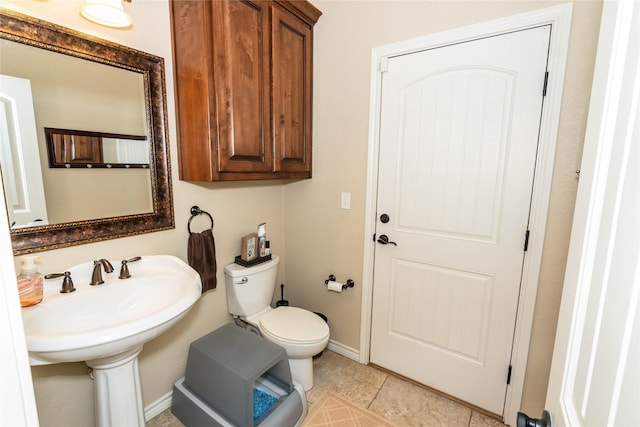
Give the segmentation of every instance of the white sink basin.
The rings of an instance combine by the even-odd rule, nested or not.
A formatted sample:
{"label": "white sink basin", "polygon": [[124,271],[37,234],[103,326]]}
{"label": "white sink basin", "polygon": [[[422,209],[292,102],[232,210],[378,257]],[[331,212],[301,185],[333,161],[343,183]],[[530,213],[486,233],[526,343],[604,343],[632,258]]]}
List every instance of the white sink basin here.
{"label": "white sink basin", "polygon": [[43,300],[40,304],[22,309],[23,320],[28,351],[31,365],[39,365],[66,362],[85,361],[93,370],[96,411],[96,423],[99,427],[116,426],[145,426],[137,357],[144,344],[172,326],[188,311],[201,295],[201,279],[196,271],[176,257],[164,255],[143,256],[141,260],[128,264],[131,278],[119,279],[120,261],[110,260],[115,270],[111,273],[102,272],[103,285],[89,286],[93,269],[93,262],[83,263],[69,269],[76,291],[61,294],[62,279],[46,280]]}
{"label": "white sink basin", "polygon": [[31,365],[39,365],[63,362],[92,361],[113,357],[142,345],[165,331],[182,317],[201,295],[201,280],[196,271],[176,257],[165,255],[145,256],[139,261],[128,264],[131,275],[130,279],[118,279],[120,260],[110,260],[115,270],[111,273],[102,272],[104,285],[89,286],[94,262],[83,263],[69,269],[77,291],[65,294],[60,293],[62,279],[45,280],[44,298],[40,304],[22,309],[26,339]]}

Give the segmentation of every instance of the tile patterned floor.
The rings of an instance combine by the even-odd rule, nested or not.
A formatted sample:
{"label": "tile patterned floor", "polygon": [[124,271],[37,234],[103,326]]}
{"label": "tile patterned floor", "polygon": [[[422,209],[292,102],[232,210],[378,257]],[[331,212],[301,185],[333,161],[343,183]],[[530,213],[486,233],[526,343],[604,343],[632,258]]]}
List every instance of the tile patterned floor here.
{"label": "tile patterned floor", "polygon": [[[314,361],[314,388],[307,393],[310,410],[326,391],[331,391],[339,396],[384,418],[398,427],[505,427],[502,423],[447,398],[370,366],[365,366],[331,351],[325,350],[322,356]],[[168,409],[148,422],[146,427],[183,427],[183,425]]]}
{"label": "tile patterned floor", "polygon": [[332,392],[326,391],[320,399],[314,403],[313,407],[308,413],[301,427],[396,427],[387,420],[370,411],[344,399]]}

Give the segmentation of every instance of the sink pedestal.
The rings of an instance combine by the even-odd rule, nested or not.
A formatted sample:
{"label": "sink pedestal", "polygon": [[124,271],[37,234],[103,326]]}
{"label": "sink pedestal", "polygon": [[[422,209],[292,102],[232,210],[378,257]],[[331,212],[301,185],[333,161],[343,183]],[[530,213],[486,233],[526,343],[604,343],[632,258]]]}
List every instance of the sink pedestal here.
{"label": "sink pedestal", "polygon": [[98,427],[123,426],[135,427],[136,426],[143,427],[145,423],[138,365],[138,356],[142,349],[141,345],[126,352],[113,356],[85,362],[93,369],[95,398],[95,407],[96,423]]}

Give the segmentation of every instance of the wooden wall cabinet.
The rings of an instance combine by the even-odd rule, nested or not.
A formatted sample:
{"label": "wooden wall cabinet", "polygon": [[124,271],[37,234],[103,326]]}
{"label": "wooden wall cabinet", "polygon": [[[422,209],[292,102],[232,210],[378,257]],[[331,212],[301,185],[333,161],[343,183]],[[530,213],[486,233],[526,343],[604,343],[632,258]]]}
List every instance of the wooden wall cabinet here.
{"label": "wooden wall cabinet", "polygon": [[171,10],[178,135],[180,179],[190,181],[215,181],[289,178],[294,179],[311,178],[311,132],[313,26],[322,13],[306,0],[216,0],[212,1],[170,0]]}
{"label": "wooden wall cabinet", "polygon": [[64,165],[79,164],[83,166],[87,164],[103,163],[102,138],[93,136],[66,134],[56,134],[52,133],[47,135],[49,164],[49,167],[64,167]]}

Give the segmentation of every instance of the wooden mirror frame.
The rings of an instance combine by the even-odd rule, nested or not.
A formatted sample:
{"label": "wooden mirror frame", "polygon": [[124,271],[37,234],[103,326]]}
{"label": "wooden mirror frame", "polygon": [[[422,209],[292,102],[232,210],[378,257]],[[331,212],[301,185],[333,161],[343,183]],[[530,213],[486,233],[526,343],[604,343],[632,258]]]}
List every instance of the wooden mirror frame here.
{"label": "wooden mirror frame", "polygon": [[164,59],[153,55],[82,33],[0,7],[0,38],[136,72],[143,74],[147,114],[147,127],[151,145],[150,164],[153,212],[147,213],[23,228],[11,230],[13,253],[17,255],[65,247],[175,228],[167,133],[166,99]]}

